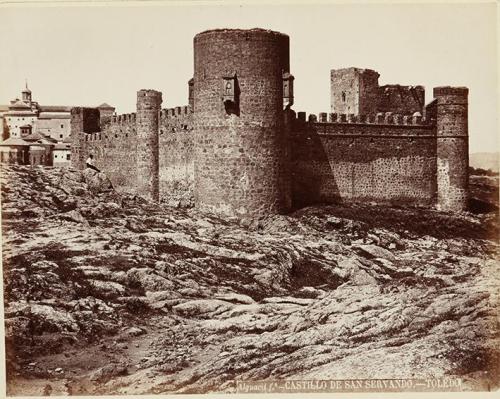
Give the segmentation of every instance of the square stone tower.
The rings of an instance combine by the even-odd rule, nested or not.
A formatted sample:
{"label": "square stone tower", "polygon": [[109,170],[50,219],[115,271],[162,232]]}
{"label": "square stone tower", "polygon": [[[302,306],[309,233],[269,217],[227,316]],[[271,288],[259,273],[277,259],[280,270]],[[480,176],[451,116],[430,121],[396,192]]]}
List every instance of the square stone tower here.
{"label": "square stone tower", "polygon": [[379,91],[378,79],[380,75],[374,70],[350,67],[336,70],[331,70],[331,112],[339,114],[350,114],[359,115],[376,114],[378,106],[378,89]]}

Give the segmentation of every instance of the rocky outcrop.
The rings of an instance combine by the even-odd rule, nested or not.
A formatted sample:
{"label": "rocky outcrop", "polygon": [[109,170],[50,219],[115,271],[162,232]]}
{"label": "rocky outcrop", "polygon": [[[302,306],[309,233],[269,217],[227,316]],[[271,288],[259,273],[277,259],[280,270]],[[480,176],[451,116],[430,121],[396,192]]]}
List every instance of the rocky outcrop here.
{"label": "rocky outcrop", "polygon": [[[154,204],[109,190],[105,183],[95,192],[77,171],[9,166],[2,170],[3,264],[5,288],[5,317],[9,394],[38,395],[50,381],[51,394],[105,394],[234,391],[234,380],[270,379],[415,378],[422,376],[460,376],[467,387],[481,388],[498,385],[498,287],[500,276],[490,214],[447,215],[429,210],[342,206],[314,207],[244,225],[229,222],[193,210]],[[28,377],[32,384],[22,383]]]}
{"label": "rocky outcrop", "polygon": [[90,191],[95,193],[99,193],[111,191],[113,189],[113,185],[105,173],[96,171],[92,169],[86,168],[82,173],[83,179],[87,186]]}

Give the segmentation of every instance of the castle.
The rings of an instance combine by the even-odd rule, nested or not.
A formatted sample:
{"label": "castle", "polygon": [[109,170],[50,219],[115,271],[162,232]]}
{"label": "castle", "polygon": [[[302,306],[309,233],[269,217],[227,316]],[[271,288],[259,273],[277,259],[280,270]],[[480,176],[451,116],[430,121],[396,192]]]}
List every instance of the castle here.
{"label": "castle", "polygon": [[260,29],[216,29],[197,34],[194,39],[194,77],[188,82],[189,105],[162,110],[162,93],[154,90],[140,90],[137,94],[137,112],[118,116],[95,108],[73,108],[71,112],[72,166],[82,169],[89,153],[95,156],[97,166],[106,172],[117,188],[142,194],[154,201],[193,198],[196,208],[231,217],[259,217],[311,204],[365,202],[380,204],[432,207],[445,211],[458,212],[466,209],[468,192],[468,89],[463,87],[434,87],[434,99],[427,106],[424,101],[424,88],[395,85],[379,86],[377,72],[368,69],[350,68],[331,71],[331,112],[310,115],[292,110],[294,77],[290,72],[288,35]]}

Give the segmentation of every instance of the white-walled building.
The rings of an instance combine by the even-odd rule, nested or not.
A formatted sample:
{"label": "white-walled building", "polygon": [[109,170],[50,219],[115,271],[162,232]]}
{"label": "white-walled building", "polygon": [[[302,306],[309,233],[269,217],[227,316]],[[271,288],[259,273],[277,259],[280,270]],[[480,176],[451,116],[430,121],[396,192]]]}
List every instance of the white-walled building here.
{"label": "white-walled building", "polygon": [[[12,163],[27,163],[51,166],[69,166],[71,158],[71,112],[72,106],[44,106],[33,100],[31,91],[27,85],[22,92],[22,97],[11,100],[9,105],[0,105],[0,131],[2,132],[0,144],[1,162]],[[103,102],[99,107],[102,116],[110,116],[114,114],[115,108]]]}
{"label": "white-walled building", "polygon": [[0,106],[0,112],[3,119],[2,124],[2,137],[13,137],[22,138],[24,134],[28,131],[28,127],[31,127],[29,134],[37,132],[44,135],[59,141],[63,140],[70,135],[70,118],[71,106],[44,106],[33,100],[31,91],[27,86],[22,92],[22,99],[17,98],[10,101],[10,105],[6,106]]}
{"label": "white-walled building", "polygon": [[6,123],[2,123],[3,129],[8,128],[8,137],[18,138],[21,137],[21,127],[31,126],[33,127],[38,116],[37,103],[32,101],[31,92],[27,87],[22,92],[22,99],[17,98],[11,101],[7,111],[2,114]]}
{"label": "white-walled building", "polygon": [[66,167],[70,166],[71,162],[71,142],[63,142],[61,143],[57,143],[54,147],[52,152],[53,158],[53,166],[58,167]]}

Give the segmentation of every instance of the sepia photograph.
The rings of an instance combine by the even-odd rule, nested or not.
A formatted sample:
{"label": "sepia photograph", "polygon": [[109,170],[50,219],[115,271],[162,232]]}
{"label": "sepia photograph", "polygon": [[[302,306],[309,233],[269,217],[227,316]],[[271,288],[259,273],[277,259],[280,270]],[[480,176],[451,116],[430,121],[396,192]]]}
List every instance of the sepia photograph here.
{"label": "sepia photograph", "polygon": [[174,394],[245,394],[254,397],[276,394],[456,393],[486,394],[500,389],[500,295],[498,81],[498,5],[497,1],[418,2],[84,1],[0,1],[0,169],[2,304],[2,397],[169,395]]}

